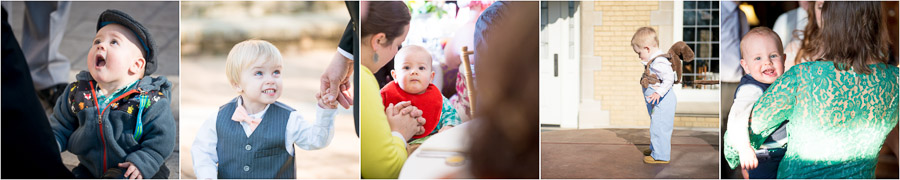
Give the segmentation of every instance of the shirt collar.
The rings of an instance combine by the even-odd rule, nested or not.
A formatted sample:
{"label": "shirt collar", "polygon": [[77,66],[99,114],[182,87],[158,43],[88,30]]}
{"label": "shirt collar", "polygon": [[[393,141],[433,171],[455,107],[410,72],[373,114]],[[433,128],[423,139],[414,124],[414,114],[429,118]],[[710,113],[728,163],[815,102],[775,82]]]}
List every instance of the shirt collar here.
{"label": "shirt collar", "polygon": [[657,50],[649,56],[650,58],[646,61],[642,61],[643,66],[644,65],[648,65],[649,64],[657,57],[664,54],[665,53],[661,50]]}
{"label": "shirt collar", "polygon": [[[263,110],[259,112],[252,114],[247,114],[252,118],[259,118],[261,119],[267,110],[270,106],[272,104],[267,104]],[[243,97],[239,98],[238,97],[237,103],[239,106],[243,105],[242,99]]]}
{"label": "shirt collar", "polygon": [[[96,91],[97,95],[97,99],[100,106],[101,107],[105,108],[113,99],[119,96],[120,96],[129,90],[134,88],[136,85],[140,80],[135,80],[135,81],[128,85],[121,88],[117,89],[114,91],[112,91],[112,94],[108,95],[101,93],[104,91]],[[100,89],[99,84],[97,84],[97,89]]]}

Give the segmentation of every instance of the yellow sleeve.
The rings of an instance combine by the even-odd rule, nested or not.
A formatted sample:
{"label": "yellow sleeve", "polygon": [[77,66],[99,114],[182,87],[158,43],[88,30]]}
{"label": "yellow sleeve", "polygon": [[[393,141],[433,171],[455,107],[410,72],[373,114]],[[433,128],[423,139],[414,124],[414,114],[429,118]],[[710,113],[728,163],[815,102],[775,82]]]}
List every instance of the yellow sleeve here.
{"label": "yellow sleeve", "polygon": [[392,179],[398,178],[401,169],[407,157],[407,152],[405,146],[405,141],[401,138],[391,135],[391,130],[384,112],[385,108],[380,97],[378,84],[372,72],[364,66],[360,66],[362,73],[360,73],[360,91],[361,125],[361,170],[363,178]]}

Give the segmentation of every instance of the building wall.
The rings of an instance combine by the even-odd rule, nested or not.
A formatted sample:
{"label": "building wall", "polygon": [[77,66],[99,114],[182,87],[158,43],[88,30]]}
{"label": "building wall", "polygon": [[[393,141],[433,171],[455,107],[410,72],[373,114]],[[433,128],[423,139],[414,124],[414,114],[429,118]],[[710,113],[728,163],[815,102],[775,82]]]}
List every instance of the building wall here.
{"label": "building wall", "polygon": [[[579,128],[622,127],[646,127],[650,124],[639,83],[643,67],[630,45],[630,41],[634,31],[641,27],[648,26],[652,27],[657,31],[661,49],[665,51],[677,40],[674,36],[680,36],[680,25],[673,24],[676,4],[670,1],[628,1],[624,2],[612,1],[602,1],[598,2],[582,2],[582,23],[582,98],[579,113]],[[718,127],[718,116],[710,115],[692,115],[678,114],[675,120],[675,127]],[[673,88],[677,93],[681,88]]]}

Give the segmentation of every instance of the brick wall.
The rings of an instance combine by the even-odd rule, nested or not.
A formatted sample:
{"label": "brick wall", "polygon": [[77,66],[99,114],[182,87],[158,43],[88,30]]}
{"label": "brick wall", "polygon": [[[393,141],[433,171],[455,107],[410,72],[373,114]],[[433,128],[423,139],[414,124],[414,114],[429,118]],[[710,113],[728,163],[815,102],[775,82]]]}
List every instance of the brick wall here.
{"label": "brick wall", "polygon": [[[654,1],[621,2],[611,1],[594,2],[593,11],[600,11],[602,25],[594,26],[594,45],[593,54],[602,58],[601,64],[602,70],[594,71],[594,99],[602,102],[602,109],[609,111],[609,126],[649,126],[650,122],[642,97],[641,87],[638,83],[643,69],[637,57],[630,45],[631,38],[635,30],[644,26],[650,26],[651,11],[658,10],[660,2]],[[651,28],[658,29],[658,25]]]}
{"label": "brick wall", "polygon": [[[613,127],[620,126],[624,127],[649,126],[650,122],[643,99],[640,85],[638,84],[643,68],[637,55],[630,46],[630,41],[633,34],[639,27],[650,26],[657,30],[660,41],[660,45],[664,51],[672,44],[672,24],[654,23],[659,21],[672,22],[662,18],[673,18],[662,11],[670,11],[674,9],[672,2],[646,1],[628,1],[624,2],[612,1],[593,2],[593,7],[583,7],[587,10],[594,11],[596,15],[593,19],[599,18],[600,25],[593,25],[593,47],[592,52],[584,52],[600,58],[600,68],[592,73],[593,77],[583,77],[593,79],[593,99],[601,103],[600,110],[609,112],[609,126]],[[676,127],[718,127],[719,119],[708,115],[700,116],[692,116],[676,115],[674,123]],[[654,17],[653,13],[662,14]]]}

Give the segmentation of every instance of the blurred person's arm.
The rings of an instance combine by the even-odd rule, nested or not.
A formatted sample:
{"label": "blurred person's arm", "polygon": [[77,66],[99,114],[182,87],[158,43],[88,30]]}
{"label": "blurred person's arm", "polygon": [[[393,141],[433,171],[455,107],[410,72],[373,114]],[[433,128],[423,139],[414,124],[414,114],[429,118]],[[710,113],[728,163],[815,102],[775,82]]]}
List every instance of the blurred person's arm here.
{"label": "blurred person's arm", "polygon": [[360,76],[360,92],[362,99],[360,99],[361,107],[360,113],[361,123],[361,173],[363,178],[383,178],[390,179],[397,178],[402,167],[407,157],[406,144],[406,139],[413,136],[403,137],[399,137],[393,134],[389,125],[383,104],[379,92],[378,84],[372,72],[367,68],[362,65]]}
{"label": "blurred person's arm", "polygon": [[336,113],[336,109],[324,109],[317,106],[317,114],[315,122],[305,121],[301,115],[296,111],[292,112],[288,121],[285,136],[286,134],[286,140],[285,145],[288,152],[293,156],[293,148],[292,144],[295,144],[302,149],[309,150],[314,150],[323,148],[328,146],[333,138],[334,132],[334,120]]}
{"label": "blurred person's arm", "polygon": [[[355,23],[351,20],[347,25],[340,40],[336,51],[321,78],[320,92],[318,93],[323,97],[326,104],[332,104],[336,102],[346,109],[353,105],[353,91],[352,87],[353,83],[349,82],[354,72],[354,52],[358,45],[358,41],[356,37]],[[347,2],[348,9],[354,9],[351,2]]]}
{"label": "blurred person's arm", "polygon": [[217,143],[217,137],[216,126],[217,114],[214,114],[204,122],[199,130],[198,130],[192,145],[191,146],[191,154],[194,172],[197,179],[217,179],[217,166],[218,160],[216,147]]}
{"label": "blurred person's arm", "polygon": [[341,105],[345,109],[353,105],[352,84],[350,81],[353,73],[353,66],[352,55],[343,50],[338,47],[338,52],[336,52],[321,78],[320,92],[319,92],[327,103],[328,104],[335,101]]}

